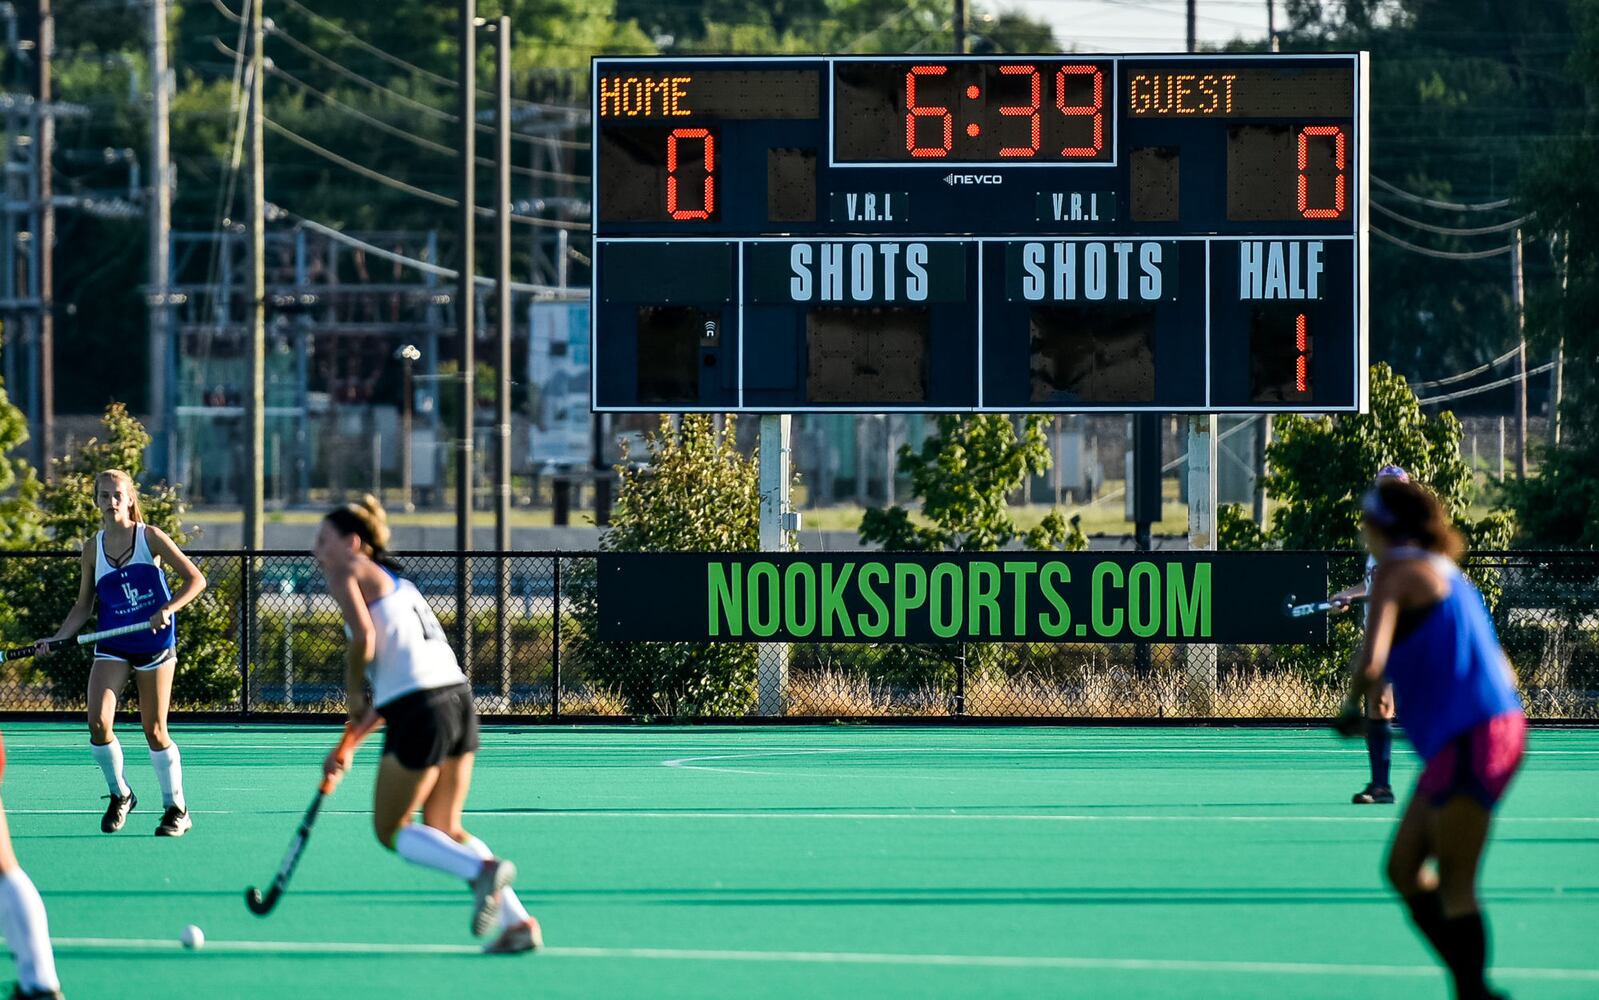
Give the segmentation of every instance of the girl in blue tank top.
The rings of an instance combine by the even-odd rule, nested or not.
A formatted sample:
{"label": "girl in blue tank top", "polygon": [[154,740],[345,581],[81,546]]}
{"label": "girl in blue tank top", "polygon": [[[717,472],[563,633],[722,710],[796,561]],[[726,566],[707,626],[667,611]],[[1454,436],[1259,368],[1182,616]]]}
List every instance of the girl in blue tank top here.
{"label": "girl in blue tank top", "polygon": [[[131,673],[136,680],[143,728],[166,808],[155,832],[159,836],[180,836],[192,826],[183,793],[180,754],[167,732],[167,713],[176,661],[175,613],[198,597],[207,584],[201,571],[160,528],[145,524],[132,478],[120,470],[108,470],[95,478],[95,501],[102,514],[102,529],[85,544],[81,561],[82,573],[78,598],[56,635],[40,643],[39,656],[47,654],[51,645],[72,637],[95,615],[99,631],[147,622],[149,629],[96,644],[88,687],[88,718],[92,753],[107,782],[110,802],[100,824],[104,833],[119,831],[138,801],[124,778],[122,749],[112,730],[117,701]],[[163,561],[184,579],[175,595],[169,588]]]}
{"label": "girl in blue tank top", "polygon": [[1486,984],[1487,940],[1475,884],[1494,809],[1518,768],[1524,752],[1525,722],[1512,671],[1481,595],[1454,564],[1464,547],[1440,501],[1426,489],[1408,482],[1382,481],[1367,495],[1363,507],[1363,535],[1377,565],[1371,587],[1367,630],[1338,727],[1350,735],[1360,730],[1362,701],[1388,681],[1392,684],[1400,720],[1425,766],[1390,848],[1387,875],[1419,929],[1451,971],[1458,1000],[1488,1000],[1497,996]]}

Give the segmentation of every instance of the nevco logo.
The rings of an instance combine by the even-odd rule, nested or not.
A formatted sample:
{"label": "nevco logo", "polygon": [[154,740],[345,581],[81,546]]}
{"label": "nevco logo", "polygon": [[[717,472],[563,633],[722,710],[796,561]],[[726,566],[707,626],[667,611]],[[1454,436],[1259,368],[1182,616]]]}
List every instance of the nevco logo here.
{"label": "nevco logo", "polygon": [[952,173],[943,178],[946,184],[951,186],[960,185],[1000,185],[1004,182],[1002,175],[994,174],[958,174]]}

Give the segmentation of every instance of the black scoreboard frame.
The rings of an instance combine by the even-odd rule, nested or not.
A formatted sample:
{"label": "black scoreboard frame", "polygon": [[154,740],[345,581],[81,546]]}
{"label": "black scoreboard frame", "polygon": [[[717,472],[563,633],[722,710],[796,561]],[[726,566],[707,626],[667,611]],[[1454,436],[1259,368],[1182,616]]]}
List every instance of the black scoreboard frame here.
{"label": "black scoreboard frame", "polygon": [[[590,317],[591,405],[596,412],[884,413],[889,412],[1025,413],[1156,412],[1209,413],[1361,413],[1368,409],[1369,137],[1369,56],[1368,52],[1290,54],[1057,54],[1024,56],[888,55],[846,56],[596,57],[591,64],[591,148],[594,255]],[[1346,121],[1351,129],[1348,216],[1331,232],[1319,218],[1266,223],[1232,218],[1199,231],[1177,219],[1169,227],[1121,220],[1099,228],[1045,225],[1039,216],[1007,222],[989,231],[949,231],[951,226],[920,225],[914,199],[910,224],[893,230],[828,219],[831,196],[847,194],[837,186],[824,188],[824,179],[859,171],[857,187],[900,190],[900,171],[947,171],[951,177],[988,175],[1027,184],[1048,176],[1040,167],[1064,172],[1055,185],[1106,193],[1116,213],[1126,211],[1132,192],[1104,189],[1117,178],[1129,177],[1131,168],[1123,154],[1123,136],[1131,121],[1136,129],[1151,130],[1146,121],[1171,115],[1132,116],[1129,107],[1127,66],[1220,67],[1270,71],[1275,67],[1291,70],[1320,66],[1347,67],[1352,75],[1353,104],[1346,115],[1321,115]],[[761,334],[744,322],[756,277],[749,259],[753,248],[768,244],[808,243],[870,244],[887,254],[887,245],[975,244],[975,280],[967,279],[974,288],[970,354],[952,354],[946,349],[933,358],[932,335],[924,331],[922,344],[926,366],[970,362],[975,392],[956,402],[927,398],[905,401],[880,398],[861,400],[770,399],[772,393],[752,390],[746,341]],[[725,223],[719,215],[683,229],[671,221],[608,219],[605,192],[608,182],[601,159],[602,143],[601,78],[607,72],[737,71],[815,70],[822,90],[816,114],[827,119],[821,147],[814,150],[816,185],[813,221],[746,226]],[[1173,267],[1179,282],[1195,266],[1196,252],[1184,244],[1202,245],[1204,367],[1202,400],[1196,391],[1175,398],[1152,387],[1150,399],[987,399],[985,364],[990,348],[985,322],[989,299],[985,298],[985,274],[1016,270],[1010,254],[999,266],[988,247],[999,244],[1001,256],[1022,243],[1024,256],[1035,244],[1080,244],[1086,249],[1092,242],[1139,241],[1172,247],[1181,264]],[[1091,64],[1110,67],[1109,98],[1103,106],[1111,124],[1110,158],[1088,162],[940,159],[908,161],[838,161],[838,66],[873,63],[914,66]],[[1212,275],[1214,245],[1235,245],[1234,258],[1241,269],[1245,243],[1253,241],[1256,255],[1270,242],[1348,244],[1348,272],[1328,296],[1347,294],[1349,329],[1317,330],[1316,359],[1333,356],[1338,376],[1331,391],[1312,399],[1271,401],[1217,392],[1212,363],[1227,369],[1259,363],[1259,354],[1231,337],[1228,350],[1217,352],[1218,340],[1212,329],[1217,279]],[[620,399],[611,373],[636,381],[644,376],[635,330],[631,356],[607,342],[608,286],[620,284],[611,273],[645,273],[649,247],[701,257],[719,247],[732,249],[730,294],[721,313],[732,323],[707,318],[702,346],[714,344],[719,352],[732,334],[726,353],[738,370],[728,394],[707,400]],[[1305,313],[1297,317],[1301,381],[1309,365]],[[1245,115],[1216,117],[1223,122],[1246,123],[1256,119],[1315,119],[1316,115]],[[1299,136],[1300,210],[1304,210],[1305,139]],[[640,309],[674,309],[673,295],[665,295],[649,304],[633,299]],[[693,284],[700,277],[693,267],[682,267],[671,280]],[[1274,305],[1263,304],[1255,308],[1256,325]],[[1150,384],[1155,384],[1159,361],[1149,360]],[[916,124],[907,125],[907,144],[914,143]],[[1040,105],[1036,82],[1031,99],[1035,113]],[[712,168],[709,143],[704,152],[707,171]],[[624,257],[631,267],[606,267]],[[1344,156],[1344,140],[1337,137],[1337,156]],[[797,367],[793,377],[803,383],[806,371]],[[1154,355],[1155,334],[1149,333],[1150,355]],[[951,188],[969,181],[944,180]],[[691,289],[678,302],[695,299]],[[1040,214],[1045,193],[1037,192]],[[1039,149],[1036,125],[1032,148]],[[1292,266],[1298,277],[1300,264],[1296,257]],[[714,316],[714,307],[698,318]]]}

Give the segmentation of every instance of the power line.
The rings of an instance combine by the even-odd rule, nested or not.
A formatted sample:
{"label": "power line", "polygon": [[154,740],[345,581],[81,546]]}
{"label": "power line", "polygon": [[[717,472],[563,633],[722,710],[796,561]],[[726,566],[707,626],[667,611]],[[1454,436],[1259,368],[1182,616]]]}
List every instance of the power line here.
{"label": "power line", "polygon": [[1419,246],[1388,233],[1375,225],[1369,225],[1370,231],[1386,241],[1412,252],[1426,256],[1441,259],[1461,261],[1480,260],[1512,252],[1513,247],[1508,244],[1504,246],[1484,251],[1442,251]]}
{"label": "power line", "polygon": [[[295,38],[281,28],[274,25],[267,31],[271,36],[282,40],[304,55],[331,70],[376,93],[381,93],[440,120],[456,124],[459,120],[457,115],[436,108],[353,71]],[[563,148],[585,150],[589,148],[589,143],[550,137],[513,133],[512,138],[530,144],[544,144]],[[490,126],[475,122],[475,127],[479,132],[490,133],[494,131]],[[221,0],[212,0],[216,5]]]}
{"label": "power line", "polygon": [[[267,27],[267,34],[284,41],[303,55],[330,70],[375,93],[380,93],[418,111],[448,123],[458,123],[458,116],[434,107],[351,70],[297,39],[274,24]],[[528,143],[540,143],[565,148],[586,150],[590,145],[586,142],[516,133],[511,138]],[[220,0],[211,0],[212,5],[224,18],[236,23],[241,23],[241,16],[230,9]],[[478,131],[491,133],[494,129],[481,123],[474,123]]]}
{"label": "power line", "polygon": [[[436,193],[382,173],[351,160],[298,134],[272,119],[263,116],[263,123],[275,133],[308,151],[353,172],[383,185],[446,207],[460,207],[459,199]],[[540,228],[565,229],[571,231],[589,231],[588,224],[545,219],[512,213],[510,217],[512,221]],[[475,211],[482,215],[493,215],[493,209],[476,206]]]}
{"label": "power line", "polygon": [[[302,81],[292,74],[270,64],[267,68],[269,73],[318,98],[329,106],[358,118],[385,133],[437,153],[454,157],[459,155],[459,151],[449,146],[394,126]],[[524,176],[586,184],[590,179],[582,175],[536,169],[512,164],[509,169]],[[475,157],[478,165],[495,166],[494,161],[484,157]],[[233,55],[218,39],[213,38],[214,45],[226,54]]]}
{"label": "power line", "polygon": [[1462,228],[1435,225],[1410,218],[1377,202],[1371,201],[1371,207],[1382,214],[1414,228],[1440,235],[1462,237],[1511,231],[1528,222],[1532,217],[1529,213],[1513,220],[1486,226]]}
{"label": "power line", "polygon": [[[380,247],[274,205],[276,214],[292,219],[296,226],[316,233],[390,262],[443,278],[456,279],[459,271]],[[563,289],[556,286],[512,281],[509,286],[514,291],[528,293],[544,298],[582,299],[588,296],[587,288]],[[477,285],[494,286],[494,279],[477,274],[474,278]]]}
{"label": "power line", "polygon": [[[443,86],[459,89],[458,81],[410,62],[367,41],[347,28],[294,0],[281,0],[284,5],[298,12],[313,22],[326,28],[355,46],[390,64]],[[518,106],[565,112],[584,110],[573,106],[548,104],[518,99],[513,99],[512,103]],[[480,96],[493,99],[494,94],[478,87],[477,92]]]}
{"label": "power line", "polygon": [[[1491,211],[1509,207],[1513,201],[1509,198],[1486,202],[1466,203],[1452,202],[1429,198],[1414,194],[1388,182],[1374,175],[1370,175],[1370,180],[1383,189],[1407,201],[1443,210],[1469,212]],[[1423,137],[1434,142],[1436,137]]]}
{"label": "power line", "polygon": [[1460,382],[1485,373],[1513,358],[1521,351],[1519,346],[1490,361],[1471,370],[1442,378],[1419,382],[1410,383],[1410,389],[1415,390],[1440,387]]}
{"label": "power line", "polygon": [[1445,394],[1417,399],[1418,404],[1428,405],[1451,401],[1494,390],[1552,370],[1556,363],[1552,361],[1532,369],[1484,385]]}

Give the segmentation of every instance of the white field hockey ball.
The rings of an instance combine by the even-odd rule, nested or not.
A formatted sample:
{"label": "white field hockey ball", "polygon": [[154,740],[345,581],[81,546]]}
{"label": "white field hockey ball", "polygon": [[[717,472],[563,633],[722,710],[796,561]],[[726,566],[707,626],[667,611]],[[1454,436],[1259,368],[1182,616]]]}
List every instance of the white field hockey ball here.
{"label": "white field hockey ball", "polygon": [[180,935],[180,940],[185,949],[196,950],[202,948],[205,942],[205,935],[199,927],[191,924],[184,927]]}

